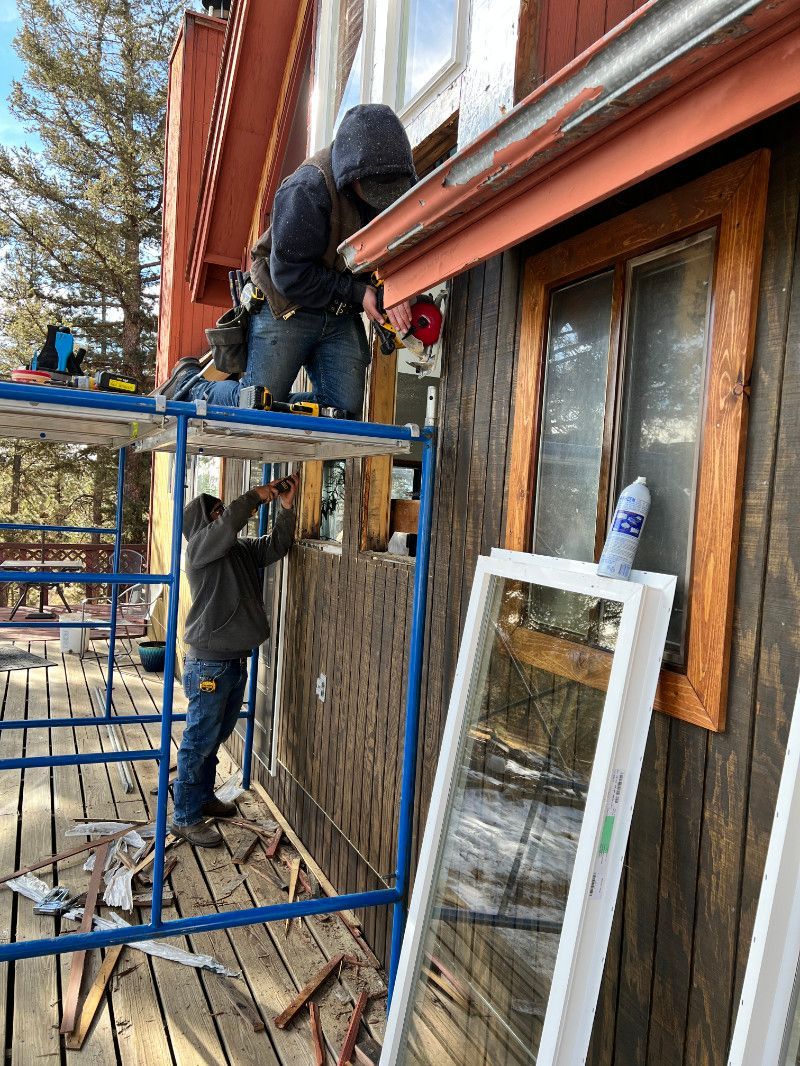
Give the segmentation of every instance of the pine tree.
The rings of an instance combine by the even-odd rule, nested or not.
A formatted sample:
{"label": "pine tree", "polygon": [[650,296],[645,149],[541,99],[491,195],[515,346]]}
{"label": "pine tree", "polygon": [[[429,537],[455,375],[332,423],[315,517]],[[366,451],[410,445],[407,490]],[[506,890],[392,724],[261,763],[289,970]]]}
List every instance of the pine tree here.
{"label": "pine tree", "polygon": [[[17,0],[22,25],[14,44],[26,67],[23,81],[14,85],[10,99],[11,111],[42,144],[41,150],[0,148],[0,238],[5,250],[0,279],[0,331],[3,335],[4,368],[29,362],[32,346],[41,346],[47,321],[66,321],[88,344],[88,368],[114,367],[135,376],[146,390],[153,386],[156,291],[160,233],[164,116],[169,54],[182,4],[169,0],[144,0],[135,6],[125,0],[85,0],[79,5],[62,5],[51,0]],[[149,465],[130,463],[131,537],[140,540],[149,499]]]}

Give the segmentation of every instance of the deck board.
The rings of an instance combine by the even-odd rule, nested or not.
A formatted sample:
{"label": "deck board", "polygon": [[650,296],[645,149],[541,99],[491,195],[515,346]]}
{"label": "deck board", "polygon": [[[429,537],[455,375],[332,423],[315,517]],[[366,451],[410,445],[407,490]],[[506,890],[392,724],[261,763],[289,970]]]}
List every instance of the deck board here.
{"label": "deck board", "polygon": [[[0,1040],[8,1062],[22,1066],[44,1058],[75,1064],[229,1064],[241,1066],[312,1066],[314,1057],[305,1013],[283,1031],[274,1027],[274,1019],[309,977],[338,952],[363,955],[338,918],[317,917],[295,923],[287,940],[282,923],[200,934],[172,941],[190,950],[214,955],[227,966],[243,973],[243,984],[267,1028],[258,1034],[237,1015],[216,977],[126,948],[110,981],[82,1051],[65,1051],[58,1030],[72,955],[27,960],[0,967]],[[135,789],[126,796],[116,766],[96,764],[4,772],[0,777],[0,872],[64,849],[64,833],[78,817],[147,819],[155,816],[157,761],[130,763]],[[91,688],[103,685],[105,641],[92,642],[101,656],[62,656],[56,640],[32,642],[30,651],[46,655],[55,667],[0,674],[0,704],[3,718],[91,716]],[[231,883],[249,869],[232,865],[232,854],[246,831],[225,825],[225,847],[206,851],[183,845],[176,850],[178,861],[169,883],[176,896],[176,907],[165,909],[165,918],[285,901],[286,894],[254,873],[228,893]],[[370,1036],[380,1041],[384,1033],[385,989],[382,973],[350,967],[316,996],[329,1053],[335,1057],[342,1043],[355,997],[362,987],[375,994],[363,1019]],[[2,755],[111,750],[105,729],[94,727],[0,732]],[[161,708],[161,678],[145,674],[119,647],[113,697],[115,713],[150,713]],[[52,919],[34,916],[31,902],[0,889],[0,938],[51,936],[56,928]],[[158,747],[160,724],[119,726],[124,745],[131,748]],[[55,877],[78,892],[89,884],[82,854],[59,864]],[[259,799],[247,792],[239,802],[243,816],[269,822],[271,813]],[[261,865],[285,880],[286,870],[280,860],[295,854],[289,845],[271,862],[259,847]],[[100,952],[88,952],[80,1003],[103,958]],[[226,752],[220,758],[220,783],[235,769]],[[126,919],[146,922],[150,908],[140,908]],[[179,685],[174,694],[176,711],[185,709],[185,699]],[[173,762],[182,729],[179,723],[173,733]],[[54,872],[47,867],[38,874],[50,885]]]}

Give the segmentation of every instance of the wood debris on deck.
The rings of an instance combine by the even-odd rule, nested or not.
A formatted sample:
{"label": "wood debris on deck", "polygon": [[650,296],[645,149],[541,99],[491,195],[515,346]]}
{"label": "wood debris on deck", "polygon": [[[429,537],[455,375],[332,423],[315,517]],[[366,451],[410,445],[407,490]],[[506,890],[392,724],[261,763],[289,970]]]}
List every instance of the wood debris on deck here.
{"label": "wood debris on deck", "polygon": [[[343,918],[324,915],[294,921],[288,940],[280,922],[149,942],[160,954],[143,954],[144,945],[72,953],[0,964],[0,1045],[12,1066],[48,1058],[99,1063],[250,1063],[269,1066],[313,1066],[321,1060],[307,1009],[284,1019],[309,984],[315,987],[302,1001],[314,1005],[322,1040],[333,1063],[345,1052],[357,1061],[372,1061],[384,1031],[387,988],[350,912]],[[72,903],[75,920],[34,913],[34,901],[14,890],[17,881],[0,885],[0,937],[4,941],[39,938],[75,931],[85,909],[84,924],[148,922],[152,851],[147,835],[155,815],[158,765],[155,760],[130,763],[133,790],[128,794],[114,766],[98,764],[6,771],[0,774],[0,882],[15,874],[42,893],[54,885],[66,886],[79,897]],[[298,900],[320,892],[320,871],[281,814],[254,792],[239,796],[240,819],[217,822],[225,841],[220,849],[194,849],[187,844],[168,852],[165,865],[164,919],[284,902],[292,892]],[[37,641],[32,648],[58,664],[51,669],[0,673],[0,703],[3,720],[93,715],[91,689],[103,683],[103,641],[92,644],[101,657],[61,655],[57,641]],[[107,730],[94,726],[78,729],[0,731],[2,757],[112,750]],[[160,712],[160,678],[142,674],[126,654],[114,677],[114,710],[120,714]],[[159,746],[159,725],[117,725],[119,743],[130,749]],[[210,957],[215,966],[182,965],[161,954],[172,946],[186,958]],[[111,909],[102,898],[112,882],[120,892],[110,898],[132,904],[132,911]],[[223,751],[220,758],[221,783],[236,769]],[[89,871],[95,856],[105,871],[105,881]],[[183,691],[175,686],[175,709],[186,709]],[[179,722],[174,731],[173,758],[183,726]],[[95,827],[82,824],[94,821],[111,824]]]}

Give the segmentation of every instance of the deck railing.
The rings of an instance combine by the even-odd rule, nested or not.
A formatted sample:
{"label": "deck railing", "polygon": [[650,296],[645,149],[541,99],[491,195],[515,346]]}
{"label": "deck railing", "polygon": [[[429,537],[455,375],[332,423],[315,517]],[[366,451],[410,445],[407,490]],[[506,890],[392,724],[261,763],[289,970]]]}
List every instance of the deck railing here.
{"label": "deck railing", "polygon": [[[36,543],[31,541],[11,542],[0,542],[0,564],[9,559],[30,560],[50,562],[65,560],[81,562],[83,571],[91,573],[113,573],[113,562],[114,544],[67,542]],[[19,594],[9,583],[0,583],[0,607],[10,606]],[[122,553],[134,552],[145,558],[146,547],[142,543],[123,546]],[[110,595],[110,585],[99,585],[100,591],[95,591],[90,595]],[[79,595],[76,600],[88,595],[83,589],[78,589]],[[44,603],[48,604],[48,590],[45,588]],[[70,596],[68,586],[67,599],[71,601],[76,598]]]}

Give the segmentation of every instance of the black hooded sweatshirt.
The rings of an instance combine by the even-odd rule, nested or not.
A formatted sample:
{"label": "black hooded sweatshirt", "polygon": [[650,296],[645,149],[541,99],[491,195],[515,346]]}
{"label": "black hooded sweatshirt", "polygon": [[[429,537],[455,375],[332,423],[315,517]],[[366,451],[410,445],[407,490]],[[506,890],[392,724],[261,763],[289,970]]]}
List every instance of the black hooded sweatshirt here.
{"label": "black hooded sweatshirt", "polygon": [[192,603],[187,616],[184,633],[188,654],[202,660],[220,661],[244,658],[268,638],[269,626],[263,602],[260,568],[272,564],[287,554],[293,542],[295,525],[295,511],[281,506],[270,535],[259,538],[241,538],[237,535],[260,505],[258,493],[250,491],[232,502],[218,519],[210,521],[211,510],[221,501],[205,492],[189,502],[184,509],[184,536],[187,541],[185,568],[192,595]]}
{"label": "black hooded sweatshirt", "polygon": [[[272,245],[269,263],[270,278],[276,289],[292,302],[307,308],[323,308],[339,299],[360,307],[367,284],[347,271],[329,270],[321,262],[329,242],[331,201],[322,173],[315,166],[303,165],[285,180],[276,193],[271,219]],[[343,117],[331,147],[331,162],[336,188],[356,204],[364,225],[376,217],[376,211],[358,198],[351,188],[353,182],[368,177],[403,175],[416,180],[411,147],[403,125],[391,108],[385,105],[372,104],[353,107]]]}

